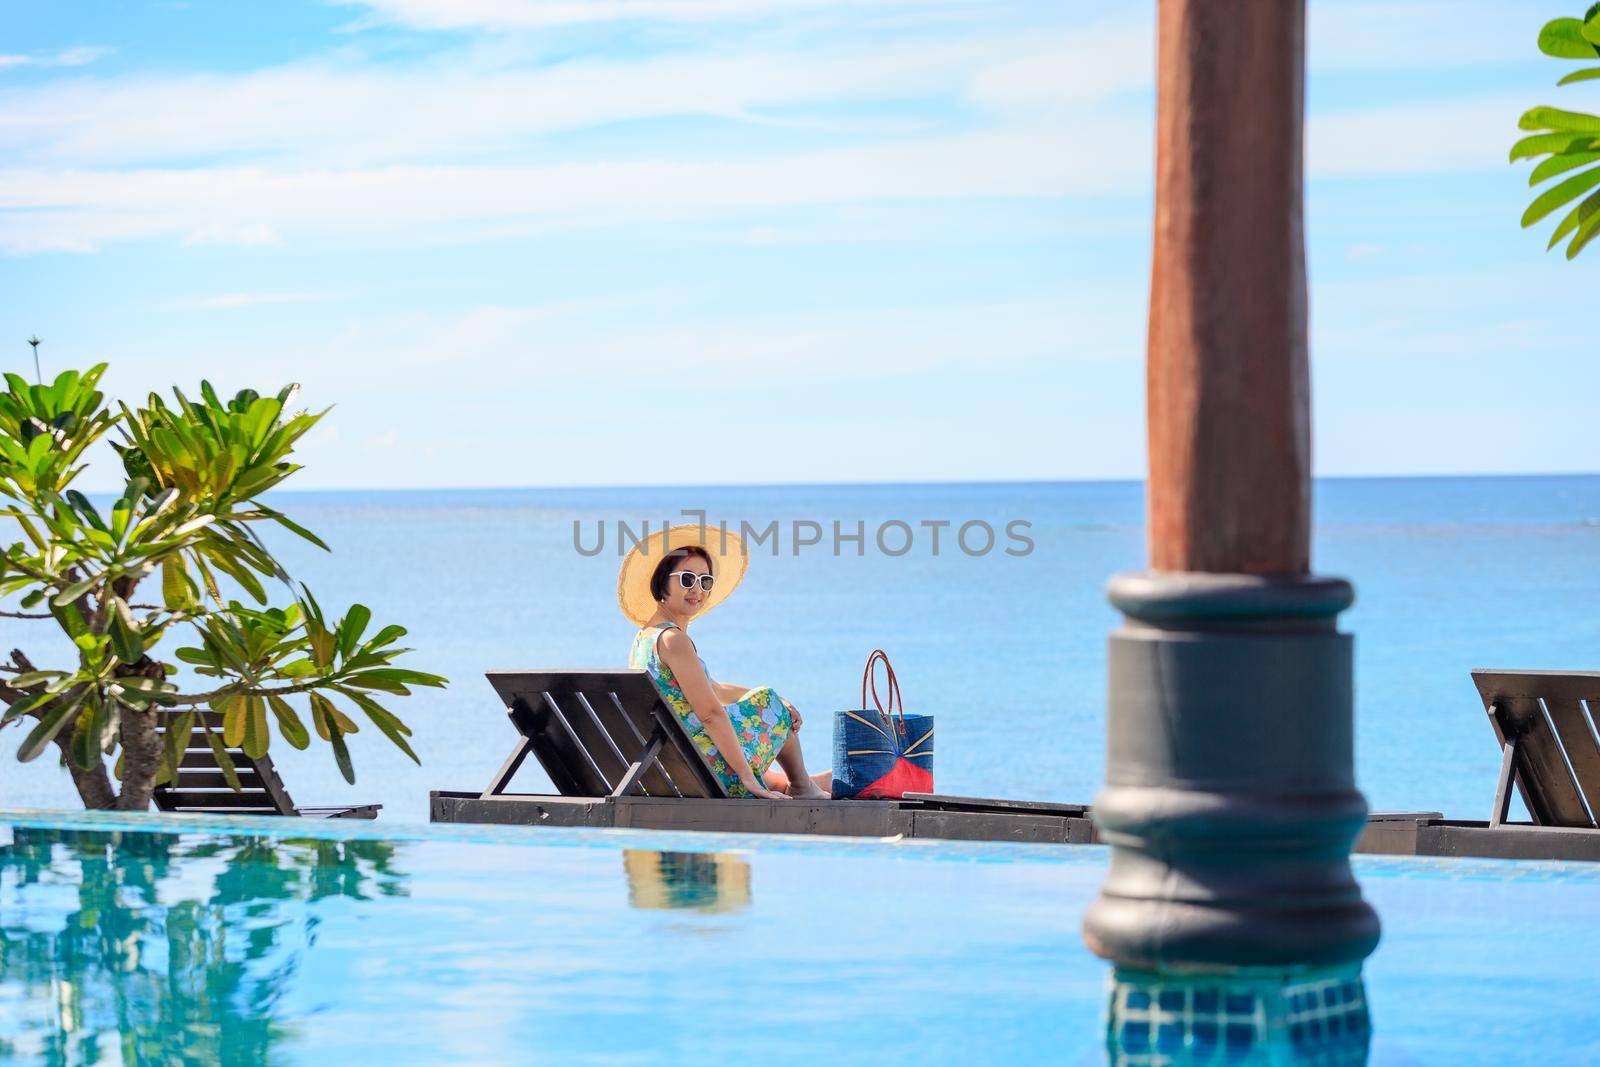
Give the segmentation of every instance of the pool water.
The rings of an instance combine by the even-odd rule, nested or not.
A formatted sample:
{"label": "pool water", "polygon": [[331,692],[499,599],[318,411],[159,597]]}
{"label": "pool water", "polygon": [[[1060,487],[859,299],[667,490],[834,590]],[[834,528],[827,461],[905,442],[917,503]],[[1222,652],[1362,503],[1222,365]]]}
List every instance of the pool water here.
{"label": "pool water", "polygon": [[[0,1064],[645,1064],[672,1063],[979,1064],[1102,1064],[1107,967],[1082,948],[1078,925],[1108,862],[1103,848],[424,826],[397,833],[375,827],[271,820],[0,813]],[[1589,1064],[1600,1055],[1600,1013],[1593,1008],[1600,957],[1600,865],[1359,857],[1356,868],[1385,921],[1385,941],[1367,967],[1375,1064]]]}

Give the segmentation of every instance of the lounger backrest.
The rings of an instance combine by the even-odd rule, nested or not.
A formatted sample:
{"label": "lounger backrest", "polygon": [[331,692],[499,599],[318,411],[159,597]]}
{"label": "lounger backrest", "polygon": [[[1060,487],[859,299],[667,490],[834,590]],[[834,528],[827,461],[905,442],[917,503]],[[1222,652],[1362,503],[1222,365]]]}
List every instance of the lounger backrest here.
{"label": "lounger backrest", "polygon": [[[566,796],[604,797],[620,790],[656,797],[724,798],[726,794],[693,745],[677,716],[665,705],[647,673],[641,670],[608,671],[491,671],[486,674],[507,708],[511,721],[526,741],[497,776],[490,792],[502,792],[528,750],[534,753],[558,790]],[[655,754],[626,782],[642,754],[653,747]]]}
{"label": "lounger backrest", "polygon": [[[190,735],[185,743],[176,782],[157,787],[153,796],[159,810],[170,812],[217,812],[229,814],[298,815],[297,809],[267,755],[254,760],[238,748],[224,746],[234,765],[241,790],[236,793],[229,785],[206,736],[207,727],[221,740],[222,725],[221,716],[213,712],[195,713]],[[157,715],[157,733],[165,745],[167,728],[180,717],[180,712],[160,711]]]}
{"label": "lounger backrest", "polygon": [[1600,672],[1474,670],[1472,674],[1502,748],[1511,740],[1516,740],[1516,781],[1525,804],[1535,824],[1565,827],[1595,827],[1600,813]]}

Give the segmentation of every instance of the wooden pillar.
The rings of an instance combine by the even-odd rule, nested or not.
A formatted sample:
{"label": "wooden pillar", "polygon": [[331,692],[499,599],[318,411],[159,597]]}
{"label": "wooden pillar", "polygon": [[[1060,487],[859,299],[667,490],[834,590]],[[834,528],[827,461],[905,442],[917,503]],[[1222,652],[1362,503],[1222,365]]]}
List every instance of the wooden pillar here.
{"label": "wooden pillar", "polygon": [[1310,568],[1310,436],[1306,282],[1302,216],[1305,5],[1299,1],[1162,0],[1159,7],[1156,208],[1147,372],[1149,553],[1154,570],[1300,575]]}
{"label": "wooden pillar", "polygon": [[[1215,1039],[1215,1022],[1198,1005],[1249,1004],[1253,1044],[1283,1037],[1294,1005],[1315,1002],[1342,1006],[1318,1050],[1345,1064],[1365,1055],[1368,1023],[1360,972],[1380,929],[1352,874],[1348,852],[1365,818],[1365,800],[1354,786],[1352,640],[1336,623],[1354,596],[1349,582],[1309,574],[1311,506],[1307,302],[1302,217],[1305,0],[1159,0],[1156,206],[1148,349],[1149,571],[1114,576],[1108,594],[1125,619],[1110,639],[1106,786],[1094,800],[1095,824],[1113,850],[1109,872],[1083,923],[1088,947],[1117,966],[1107,1041],[1114,1058],[1178,1039],[1185,1050]],[[1198,1020],[1194,1033],[1161,1029]]]}

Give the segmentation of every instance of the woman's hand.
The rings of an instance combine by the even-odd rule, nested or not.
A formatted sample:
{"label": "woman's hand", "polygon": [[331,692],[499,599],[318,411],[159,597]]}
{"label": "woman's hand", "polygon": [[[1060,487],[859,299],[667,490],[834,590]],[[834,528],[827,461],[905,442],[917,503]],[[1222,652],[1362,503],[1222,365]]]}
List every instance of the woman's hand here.
{"label": "woman's hand", "polygon": [[753,777],[742,781],[743,786],[756,798],[772,800],[788,800],[792,799],[788,794],[768,789],[758,780]]}
{"label": "woman's hand", "polygon": [[786,700],[780,697],[780,699],[789,712],[791,724],[791,731],[798,731],[803,724],[803,718],[795,707]]}

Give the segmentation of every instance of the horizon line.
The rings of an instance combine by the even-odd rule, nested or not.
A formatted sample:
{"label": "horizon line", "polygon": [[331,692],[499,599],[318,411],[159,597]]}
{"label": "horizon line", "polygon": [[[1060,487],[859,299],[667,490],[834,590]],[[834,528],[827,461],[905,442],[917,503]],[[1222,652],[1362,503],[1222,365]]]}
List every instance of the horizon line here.
{"label": "horizon line", "polygon": [[[890,480],[839,482],[721,482],[689,483],[606,483],[452,486],[430,485],[404,486],[336,486],[305,488],[275,488],[268,493],[309,493],[502,492],[585,490],[638,491],[648,490],[809,489],[940,487],[1091,485],[1136,485],[1145,483],[1145,478],[1106,477],[1102,478],[1014,478],[935,480]],[[1529,472],[1366,474],[1312,475],[1312,483],[1338,481],[1435,481],[1501,479],[1600,478],[1600,471],[1537,471]],[[113,490],[88,490],[92,492],[109,492]]]}

